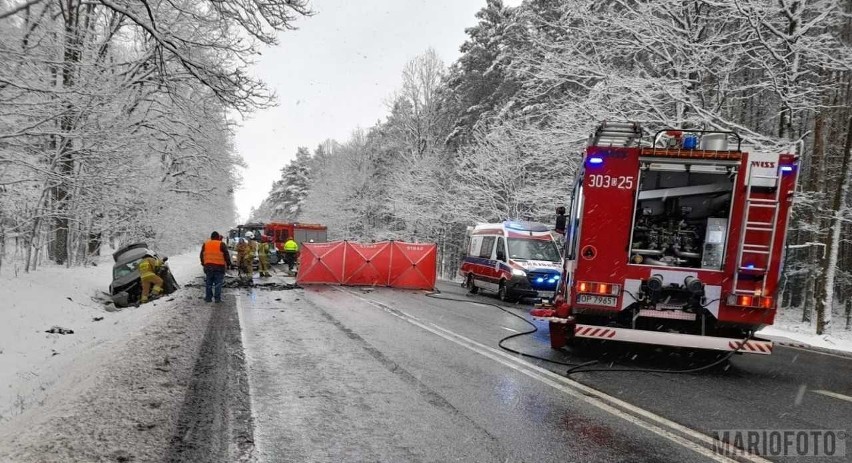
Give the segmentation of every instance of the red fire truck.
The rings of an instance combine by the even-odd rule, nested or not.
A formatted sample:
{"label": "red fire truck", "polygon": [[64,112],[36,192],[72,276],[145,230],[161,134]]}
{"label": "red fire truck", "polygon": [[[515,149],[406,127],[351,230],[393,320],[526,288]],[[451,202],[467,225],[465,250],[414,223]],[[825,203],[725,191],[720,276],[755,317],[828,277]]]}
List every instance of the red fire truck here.
{"label": "red fire truck", "polygon": [[643,129],[636,123],[603,123],[592,133],[573,191],[566,234],[564,277],[554,304],[531,311],[535,318],[549,321],[552,348],[560,348],[573,338],[581,338],[763,354],[772,353],[772,342],[754,338],[753,332],[774,322],[784,246],[798,171],[798,158],[791,154],[746,153],[736,132],[685,130],[664,130],[643,141]]}
{"label": "red fire truck", "polygon": [[295,223],[266,223],[263,228],[264,234],[273,238],[276,248],[279,252],[283,252],[284,243],[291,237],[300,245],[307,242],[327,242],[327,227],[319,224]]}

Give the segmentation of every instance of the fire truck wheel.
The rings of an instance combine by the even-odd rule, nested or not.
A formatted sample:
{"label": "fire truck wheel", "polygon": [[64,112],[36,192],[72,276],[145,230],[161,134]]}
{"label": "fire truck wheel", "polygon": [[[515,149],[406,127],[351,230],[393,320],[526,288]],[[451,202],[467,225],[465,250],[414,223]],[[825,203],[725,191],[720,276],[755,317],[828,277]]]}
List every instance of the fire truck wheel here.
{"label": "fire truck wheel", "polygon": [[472,274],[468,274],[468,275],[465,282],[465,286],[471,294],[477,294],[479,289],[476,285],[475,287],[474,279]]}
{"label": "fire truck wheel", "polygon": [[512,295],[508,290],[506,286],[505,281],[501,281],[499,287],[497,295],[500,300],[506,302],[515,302],[517,298]]}

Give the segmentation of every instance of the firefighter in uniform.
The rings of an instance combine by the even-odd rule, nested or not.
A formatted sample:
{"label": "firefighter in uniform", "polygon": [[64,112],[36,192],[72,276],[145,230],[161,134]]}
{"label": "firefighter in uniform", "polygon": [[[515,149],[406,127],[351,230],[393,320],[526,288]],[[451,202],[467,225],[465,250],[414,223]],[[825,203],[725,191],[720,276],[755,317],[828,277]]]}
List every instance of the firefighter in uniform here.
{"label": "firefighter in uniform", "polygon": [[259,273],[261,277],[270,277],[269,268],[270,270],[269,261],[270,243],[271,237],[261,235],[257,248],[259,267]]}
{"label": "firefighter in uniform", "polygon": [[229,266],[231,261],[229,252],[225,243],[221,241],[221,237],[215,230],[211,235],[210,239],[203,244],[200,256],[205,275],[205,302],[211,302],[214,300],[218,303],[222,302],[221,295],[221,291],[224,280],[226,270]]}
{"label": "firefighter in uniform", "polygon": [[291,237],[285,242],[284,247],[285,261],[287,262],[289,271],[292,273],[293,267],[296,263],[296,259],[299,248],[298,243]]}
{"label": "firefighter in uniform", "polygon": [[244,238],[237,238],[238,241],[236,247],[237,257],[236,261],[236,265],[238,272],[241,278],[244,268],[243,263],[248,252],[249,248],[247,240]]}
{"label": "firefighter in uniform", "polygon": [[158,258],[154,257],[151,253],[147,253],[143,259],[138,264],[137,268],[139,272],[142,286],[142,290],[140,300],[142,304],[148,302],[149,292],[156,298],[161,294],[164,282],[161,277],[157,275],[164,262]]}
{"label": "firefighter in uniform", "polygon": [[[253,274],[253,260],[256,254],[257,248],[257,243],[254,239],[254,233],[250,231],[245,234],[247,241],[245,244],[243,253],[239,263],[244,274],[249,279],[251,279]],[[238,255],[239,253],[239,247],[238,249]]]}

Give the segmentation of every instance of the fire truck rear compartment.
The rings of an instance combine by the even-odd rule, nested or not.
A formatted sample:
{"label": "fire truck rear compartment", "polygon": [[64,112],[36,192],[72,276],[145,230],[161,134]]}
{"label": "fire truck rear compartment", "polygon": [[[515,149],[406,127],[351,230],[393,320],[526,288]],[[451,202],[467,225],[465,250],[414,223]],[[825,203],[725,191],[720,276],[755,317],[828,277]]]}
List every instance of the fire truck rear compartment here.
{"label": "fire truck rear compartment", "polygon": [[663,163],[644,161],[639,176],[639,188],[635,204],[633,224],[628,260],[630,264],[721,270],[723,252],[727,236],[732,197],[736,176],[733,167],[678,163]]}

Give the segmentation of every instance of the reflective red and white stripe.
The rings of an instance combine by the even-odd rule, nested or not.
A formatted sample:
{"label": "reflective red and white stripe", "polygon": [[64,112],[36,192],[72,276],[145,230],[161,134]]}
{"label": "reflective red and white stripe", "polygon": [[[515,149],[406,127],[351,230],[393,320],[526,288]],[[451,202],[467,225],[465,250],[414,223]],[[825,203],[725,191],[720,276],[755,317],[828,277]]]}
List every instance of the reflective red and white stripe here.
{"label": "reflective red and white stripe", "polygon": [[616,342],[625,342],[698,349],[706,349],[722,351],[731,351],[738,350],[742,353],[768,355],[772,354],[773,342],[755,338],[744,344],[742,339],[654,331],[624,328],[605,327],[577,324],[574,333],[576,337],[597,339]]}
{"label": "reflective red and white stripe", "polygon": [[734,341],[730,341],[729,346],[732,350],[736,350],[753,352],[766,353],[771,353],[773,346],[771,343],[761,342],[754,342],[750,341],[745,343]]}
{"label": "reflective red and white stripe", "polygon": [[588,326],[578,326],[575,332],[575,336],[598,338],[602,338],[606,339],[614,337],[616,334],[616,330],[607,328]]}

